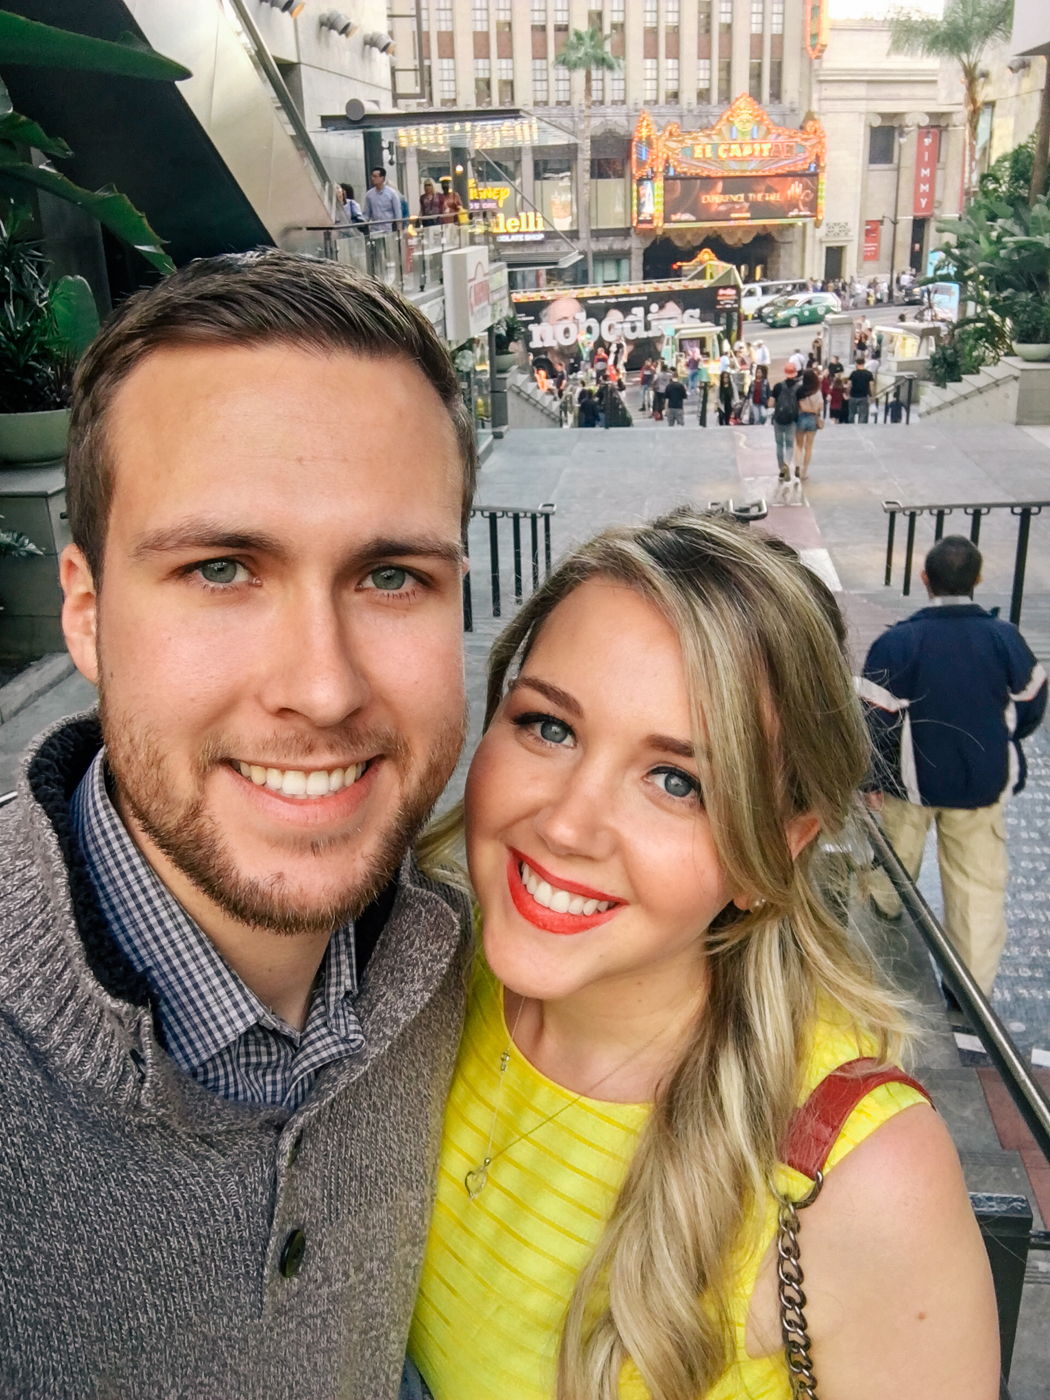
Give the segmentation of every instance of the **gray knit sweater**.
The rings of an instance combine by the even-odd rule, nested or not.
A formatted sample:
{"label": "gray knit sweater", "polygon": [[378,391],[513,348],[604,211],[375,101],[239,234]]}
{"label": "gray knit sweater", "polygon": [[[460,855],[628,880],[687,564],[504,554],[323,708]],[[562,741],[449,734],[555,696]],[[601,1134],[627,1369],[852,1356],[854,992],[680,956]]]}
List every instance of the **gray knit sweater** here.
{"label": "gray knit sweater", "polygon": [[[367,1038],[361,1053],[323,1069],[306,1103],[296,1113],[223,1101],[178,1071],[159,1044],[146,987],[123,958],[103,921],[68,824],[68,800],[101,741],[96,720],[90,716],[64,722],[42,737],[26,760],[18,801],[0,813],[0,1163],[3,1246],[0,1252],[0,1395],[109,1400],[154,1397],[235,1400],[391,1399],[396,1396],[427,1226],[444,1103],[461,1026],[469,921],[465,900],[426,879],[406,860],[392,913],[367,966],[355,1004]],[[301,1268],[289,1278],[287,1245],[295,1230],[306,1236]]]}

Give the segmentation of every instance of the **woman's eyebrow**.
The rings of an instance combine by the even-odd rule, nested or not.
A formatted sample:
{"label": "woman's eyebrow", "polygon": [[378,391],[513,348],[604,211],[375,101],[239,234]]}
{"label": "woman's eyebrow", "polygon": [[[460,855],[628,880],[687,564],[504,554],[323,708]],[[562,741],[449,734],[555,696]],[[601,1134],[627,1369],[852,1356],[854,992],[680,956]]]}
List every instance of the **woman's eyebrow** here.
{"label": "woman's eyebrow", "polygon": [[645,743],[647,747],[664,752],[668,752],[687,759],[695,759],[695,749],[692,743],[664,735],[652,734],[646,737]]}
{"label": "woman's eyebrow", "polygon": [[556,686],[535,677],[518,675],[509,685],[508,694],[521,687],[526,687],[536,691],[574,717],[583,718],[583,711],[578,701],[568,693]]}

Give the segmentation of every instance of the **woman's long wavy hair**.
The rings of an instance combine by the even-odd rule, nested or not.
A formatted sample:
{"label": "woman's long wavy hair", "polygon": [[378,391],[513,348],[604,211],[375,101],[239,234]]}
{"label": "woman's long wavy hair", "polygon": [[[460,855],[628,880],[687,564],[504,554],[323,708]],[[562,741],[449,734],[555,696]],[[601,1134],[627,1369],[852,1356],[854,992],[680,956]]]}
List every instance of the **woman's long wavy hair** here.
{"label": "woman's long wavy hair", "polygon": [[[727,882],[752,896],[751,910],[728,906],[704,934],[703,950],[709,964],[709,994],[681,1060],[658,1095],[609,1221],[568,1305],[559,1356],[557,1400],[617,1400],[621,1367],[631,1358],[654,1400],[695,1400],[713,1386],[729,1364],[727,1261],[751,1203],[770,1187],[788,1121],[797,1101],[807,1041],[822,1004],[836,1003],[888,1062],[899,1058],[909,1035],[900,999],[881,984],[863,944],[830,910],[822,895],[821,844],[849,823],[852,797],[868,766],[867,732],[843,653],[842,621],[832,595],[788,548],[732,522],[683,509],[640,528],[611,528],[574,551],[528,601],[495,644],[490,660],[486,728],[503,700],[508,672],[524,663],[547,618],[562,600],[590,578],[607,577],[637,590],[673,625],[682,645],[703,800]],[[822,833],[794,860],[785,833],[791,817],[812,813]],[[432,854],[448,844],[454,818],[428,838]]]}

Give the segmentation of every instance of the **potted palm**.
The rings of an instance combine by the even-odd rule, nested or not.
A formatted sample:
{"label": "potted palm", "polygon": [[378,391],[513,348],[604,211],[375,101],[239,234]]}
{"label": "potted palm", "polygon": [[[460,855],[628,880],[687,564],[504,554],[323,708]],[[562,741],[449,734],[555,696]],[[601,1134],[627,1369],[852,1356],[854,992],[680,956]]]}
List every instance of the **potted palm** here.
{"label": "potted palm", "polygon": [[495,368],[498,373],[505,373],[512,368],[515,362],[515,356],[512,349],[514,343],[522,341],[523,335],[523,327],[519,319],[512,313],[495,322]]}
{"label": "potted palm", "polygon": [[1050,302],[1030,294],[1016,297],[1010,307],[1009,315],[1012,331],[1012,347],[1015,354],[1026,361],[1035,362],[1050,360]]}

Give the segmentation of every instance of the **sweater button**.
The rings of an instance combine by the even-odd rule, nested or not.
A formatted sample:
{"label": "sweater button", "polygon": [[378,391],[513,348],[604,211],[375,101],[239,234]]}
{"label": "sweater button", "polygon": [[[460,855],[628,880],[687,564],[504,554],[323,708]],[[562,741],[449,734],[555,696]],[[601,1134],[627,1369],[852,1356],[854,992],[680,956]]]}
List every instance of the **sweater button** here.
{"label": "sweater button", "polygon": [[293,1278],[300,1272],[306,1249],[306,1235],[300,1228],[289,1233],[282,1249],[279,1264],[279,1271],[286,1278]]}

